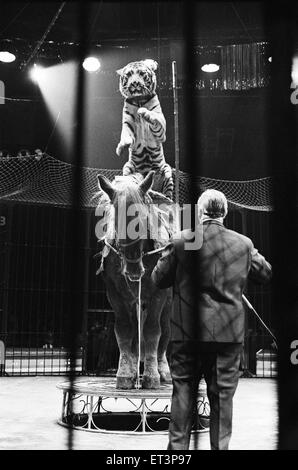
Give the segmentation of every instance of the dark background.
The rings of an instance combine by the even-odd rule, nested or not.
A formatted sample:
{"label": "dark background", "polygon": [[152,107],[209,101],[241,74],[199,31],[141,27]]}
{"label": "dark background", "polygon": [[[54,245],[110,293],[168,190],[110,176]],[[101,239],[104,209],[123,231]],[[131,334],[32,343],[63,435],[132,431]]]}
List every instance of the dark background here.
{"label": "dark background", "polygon": [[[102,168],[122,168],[126,158],[117,157],[115,151],[120,135],[123,100],[118,89],[118,77],[115,71],[130,61],[149,57],[159,61],[158,93],[167,122],[167,140],[164,146],[167,161],[174,166],[174,138],[173,101],[171,85],[171,60],[177,60],[178,78],[184,79],[183,49],[184,41],[183,20],[184,2],[92,2],[90,28],[90,52],[96,53],[101,60],[102,66],[99,72],[88,77],[92,85],[92,92],[88,99],[88,117],[85,158],[86,166]],[[57,2],[33,2],[29,4],[22,2],[4,2],[1,7],[0,43],[7,39],[14,39],[13,44],[18,48],[17,61],[11,64],[0,64],[0,78],[6,85],[6,97],[28,99],[32,101],[12,101],[7,99],[5,105],[0,105],[0,148],[6,148],[14,155],[22,147],[33,151],[37,146],[59,159],[72,162],[73,150],[66,146],[63,138],[58,132],[59,121],[53,134],[55,118],[51,117],[37,85],[30,80],[28,72],[33,62],[48,64],[73,62],[77,49],[78,35],[76,13],[78,4],[68,1],[46,39],[55,44],[44,43],[37,55],[28,66],[20,70],[22,62],[26,61],[38,41],[43,35],[61,4]],[[266,143],[266,88],[247,91],[197,91],[194,95],[193,107],[198,106],[201,126],[198,136],[198,149],[201,159],[201,175],[223,179],[251,179],[270,175]],[[203,45],[239,43],[264,40],[261,2],[197,2],[197,44]],[[186,159],[185,141],[186,121],[192,114],[192,109],[184,110],[183,91],[179,89],[180,169],[191,172],[190,162]],[[65,101],[61,99],[60,114],[60,122],[64,118],[71,132],[75,132],[76,124],[65,108]]]}

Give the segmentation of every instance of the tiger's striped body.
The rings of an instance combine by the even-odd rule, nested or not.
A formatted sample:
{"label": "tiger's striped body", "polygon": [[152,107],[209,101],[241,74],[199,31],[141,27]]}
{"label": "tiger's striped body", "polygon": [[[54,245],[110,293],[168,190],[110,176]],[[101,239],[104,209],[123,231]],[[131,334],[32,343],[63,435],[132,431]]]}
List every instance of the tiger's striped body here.
{"label": "tiger's striped body", "polygon": [[[158,97],[155,92],[156,78],[154,71],[145,66],[145,61],[129,64],[121,71],[120,88],[122,95],[126,97],[123,109],[121,138],[116,151],[120,156],[125,148],[129,148],[129,158],[123,168],[123,176],[138,172],[146,176],[151,169],[160,174],[162,183],[162,187],[156,188],[166,196],[172,199],[173,193],[173,186],[172,170],[170,166],[166,163],[162,144],[166,139],[166,121],[162,111]],[[138,90],[135,94],[127,91],[132,88]],[[123,81],[127,85],[125,91],[123,91]],[[145,78],[143,68],[145,67],[147,73]],[[144,96],[142,96],[142,90],[144,90]],[[148,96],[148,90],[152,93]]]}

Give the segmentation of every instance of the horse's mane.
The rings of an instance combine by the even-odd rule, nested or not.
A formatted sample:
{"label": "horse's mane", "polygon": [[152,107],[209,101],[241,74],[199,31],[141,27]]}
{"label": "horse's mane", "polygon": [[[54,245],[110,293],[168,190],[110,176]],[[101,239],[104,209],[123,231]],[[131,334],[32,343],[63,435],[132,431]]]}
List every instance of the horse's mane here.
{"label": "horse's mane", "polygon": [[[140,208],[144,210],[143,216],[148,217],[148,208],[150,207],[148,222],[148,227],[153,234],[150,238],[154,243],[154,247],[158,248],[167,244],[175,230],[175,211],[173,211],[173,201],[168,198],[161,193],[150,189],[145,195],[142,195],[138,187],[144,177],[139,174],[135,174],[122,177],[116,177],[111,184],[115,189],[117,194],[126,197],[133,204],[138,204]],[[106,235],[103,237],[111,242],[116,238],[115,227],[115,210],[114,206],[105,192],[101,190],[94,195],[98,200],[97,209],[100,209],[101,218],[99,223],[105,226],[105,231]],[[158,219],[160,228],[157,238],[154,225]]]}

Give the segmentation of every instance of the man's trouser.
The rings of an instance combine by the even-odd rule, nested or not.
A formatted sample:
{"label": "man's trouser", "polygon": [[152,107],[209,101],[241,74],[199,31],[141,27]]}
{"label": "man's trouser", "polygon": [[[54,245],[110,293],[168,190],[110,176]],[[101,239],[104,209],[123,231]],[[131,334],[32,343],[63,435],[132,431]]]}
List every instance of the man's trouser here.
{"label": "man's trouser", "polygon": [[197,404],[198,385],[203,375],[207,385],[207,391],[210,407],[210,441],[212,450],[227,450],[231,436],[232,428],[233,397],[238,384],[241,345],[236,343],[230,343],[219,348],[205,348],[209,345],[213,346],[213,343],[200,343],[193,341],[182,342],[173,340],[170,344],[170,366],[173,384],[173,389],[171,409],[171,419],[169,427],[169,450],[184,450],[189,448],[191,431],[197,411]]}

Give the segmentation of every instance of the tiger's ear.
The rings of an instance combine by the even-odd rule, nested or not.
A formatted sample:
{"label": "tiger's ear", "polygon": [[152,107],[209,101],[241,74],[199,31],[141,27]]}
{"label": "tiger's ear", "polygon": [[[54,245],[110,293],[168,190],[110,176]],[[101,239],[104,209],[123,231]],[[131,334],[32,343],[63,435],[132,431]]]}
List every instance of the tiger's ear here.
{"label": "tiger's ear", "polygon": [[98,174],[97,177],[98,181],[98,185],[99,189],[106,193],[110,200],[113,201],[115,194],[115,190],[109,180],[104,176],[100,174]]}
{"label": "tiger's ear", "polygon": [[116,70],[116,73],[121,76],[123,75],[124,67],[123,68]]}
{"label": "tiger's ear", "polygon": [[145,195],[151,187],[153,183],[154,175],[154,171],[150,171],[146,177],[144,179],[139,186],[139,188]]}
{"label": "tiger's ear", "polygon": [[158,63],[154,60],[150,59],[145,59],[147,60],[144,60],[145,65],[152,69],[154,71],[156,71],[158,67]]}

